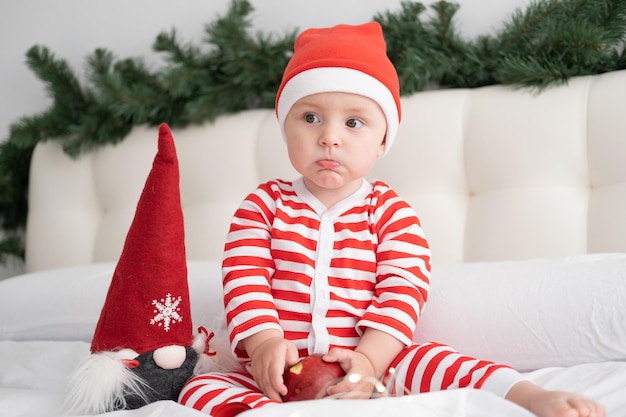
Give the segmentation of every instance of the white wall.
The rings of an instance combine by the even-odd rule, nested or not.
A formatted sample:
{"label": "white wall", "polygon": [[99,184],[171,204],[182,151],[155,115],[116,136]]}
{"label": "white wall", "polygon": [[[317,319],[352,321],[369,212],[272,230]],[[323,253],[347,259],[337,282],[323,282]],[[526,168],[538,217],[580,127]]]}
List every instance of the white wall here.
{"label": "white wall", "polygon": [[[85,57],[101,46],[111,51],[119,58],[142,56],[149,65],[159,65],[160,57],[152,52],[151,47],[154,40],[161,31],[176,28],[181,39],[197,44],[203,39],[204,25],[227,11],[230,0],[186,0],[177,2],[170,0],[111,0],[105,1],[83,0],[0,0],[0,50],[2,54],[0,61],[0,141],[8,138],[10,125],[23,116],[33,115],[44,111],[51,103],[46,94],[44,86],[25,64],[25,52],[35,44],[46,46],[59,58],[65,59],[82,79]],[[255,10],[251,17],[255,30],[279,34],[290,29],[333,25],[339,23],[362,23],[370,20],[377,12],[398,11],[402,0],[250,0]],[[457,26],[468,39],[500,29],[503,20],[509,17],[514,10],[527,4],[530,0],[457,0],[461,6],[457,16]],[[15,274],[15,268],[3,272],[0,267],[0,277]],[[424,5],[434,1],[425,0]]]}

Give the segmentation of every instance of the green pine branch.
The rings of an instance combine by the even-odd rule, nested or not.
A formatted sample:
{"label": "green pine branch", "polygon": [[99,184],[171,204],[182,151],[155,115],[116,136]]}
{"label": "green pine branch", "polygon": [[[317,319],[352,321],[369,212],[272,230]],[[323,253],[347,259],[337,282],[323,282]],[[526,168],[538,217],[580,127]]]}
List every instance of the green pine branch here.
{"label": "green pine branch", "polygon": [[0,264],[6,265],[10,262],[15,261],[21,261],[24,257],[25,254],[24,249],[24,242],[22,236],[18,234],[14,233],[6,233],[4,238],[0,242]]}
{"label": "green pine branch", "polygon": [[[105,49],[98,49],[86,58],[86,83],[82,85],[68,64],[43,46],[34,46],[26,52],[27,65],[43,83],[52,103],[46,111],[21,118],[10,127],[9,137],[0,146],[0,226],[6,239],[0,242],[0,264],[8,257],[23,257],[23,243],[19,238],[26,223],[28,179],[31,155],[38,142],[58,139],[67,154],[75,158],[99,146],[122,141],[136,125],[155,126],[165,121],[176,127],[209,122],[223,114],[254,108],[272,108],[284,68],[291,54],[297,30],[282,34],[250,33],[252,5],[246,0],[231,0],[227,12],[205,26],[202,43],[185,42],[179,38],[175,29],[158,34],[152,46],[154,51],[163,55],[165,66],[155,70],[148,68],[140,58],[119,58]],[[397,10],[380,13],[373,17],[383,28],[389,55],[399,74],[402,96],[431,88],[469,88],[497,84],[540,91],[580,75],[594,74],[626,68],[626,0],[537,0],[514,12],[498,32],[467,40],[459,34],[455,20],[460,5],[446,1],[438,1],[427,7],[419,2],[404,1]]]}

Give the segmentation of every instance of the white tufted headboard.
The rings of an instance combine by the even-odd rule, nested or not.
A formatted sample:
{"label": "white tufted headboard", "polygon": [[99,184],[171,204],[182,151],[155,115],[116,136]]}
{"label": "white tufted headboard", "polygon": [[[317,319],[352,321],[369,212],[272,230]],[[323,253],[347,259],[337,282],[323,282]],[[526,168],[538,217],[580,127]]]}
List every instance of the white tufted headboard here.
{"label": "white tufted headboard", "polygon": [[[398,138],[389,154],[380,160],[370,176],[387,181],[416,208],[430,241],[436,263],[560,257],[595,252],[626,251],[626,70],[573,79],[565,86],[549,89],[540,94],[498,86],[475,89],[444,90],[420,93],[403,99],[403,119]],[[53,141],[38,144],[32,160],[26,240],[26,271],[32,271],[118,259],[141,191],[157,149],[157,128],[135,128],[121,144],[100,149],[73,161],[63,154],[59,144]],[[257,110],[221,117],[214,123],[174,131],[181,172],[181,193],[186,226],[187,253],[189,260],[221,260],[222,243],[232,214],[243,198],[261,182],[274,177],[295,178],[272,110]]]}

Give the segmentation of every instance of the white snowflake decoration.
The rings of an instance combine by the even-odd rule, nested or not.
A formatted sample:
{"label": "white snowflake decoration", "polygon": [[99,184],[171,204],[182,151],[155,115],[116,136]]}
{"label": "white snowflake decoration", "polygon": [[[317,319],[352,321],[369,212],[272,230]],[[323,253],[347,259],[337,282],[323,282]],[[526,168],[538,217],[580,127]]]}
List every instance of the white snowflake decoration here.
{"label": "white snowflake decoration", "polygon": [[183,318],[179,313],[180,309],[179,305],[182,300],[181,295],[174,299],[169,292],[164,299],[151,301],[156,308],[152,311],[156,315],[150,320],[150,324],[155,325],[162,326],[166,332],[170,330],[170,325],[173,324],[182,322]]}

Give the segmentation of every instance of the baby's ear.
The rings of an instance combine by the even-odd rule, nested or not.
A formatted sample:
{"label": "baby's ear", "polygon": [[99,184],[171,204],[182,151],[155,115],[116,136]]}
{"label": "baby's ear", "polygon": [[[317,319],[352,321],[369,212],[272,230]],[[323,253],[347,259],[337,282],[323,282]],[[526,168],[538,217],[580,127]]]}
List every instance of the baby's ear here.
{"label": "baby's ear", "polygon": [[379,149],[377,153],[377,157],[381,157],[385,152],[386,142],[386,136],[385,136],[382,141],[382,142],[379,147]]}

